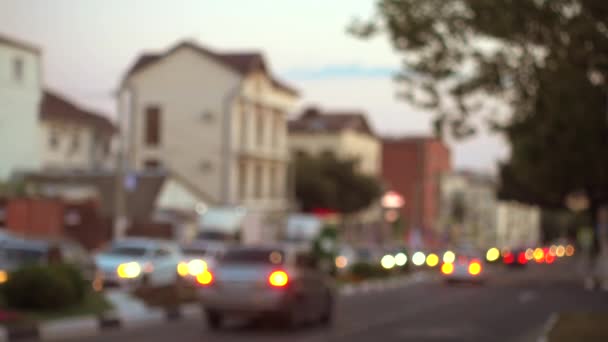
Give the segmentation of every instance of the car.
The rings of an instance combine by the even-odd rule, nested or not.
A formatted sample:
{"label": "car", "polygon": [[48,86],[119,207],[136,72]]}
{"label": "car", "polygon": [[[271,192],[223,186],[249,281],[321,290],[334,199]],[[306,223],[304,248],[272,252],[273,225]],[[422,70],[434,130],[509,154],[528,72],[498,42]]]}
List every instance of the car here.
{"label": "car", "polygon": [[157,287],[174,285],[178,279],[177,270],[178,263],[183,259],[178,243],[172,241],[147,238],[126,238],[112,243],[109,248],[96,256],[95,261],[102,274],[104,287],[132,288],[145,287]]}
{"label": "car", "polygon": [[504,264],[511,267],[516,268],[521,268],[527,265],[527,264],[530,259],[525,255],[530,253],[524,248],[515,248],[513,249],[505,250],[502,259]]}
{"label": "car", "polygon": [[216,264],[218,259],[223,255],[230,243],[215,241],[208,241],[196,240],[189,243],[181,245],[182,260],[178,265],[178,274],[190,284],[194,283],[196,276],[208,268],[213,268]]}
{"label": "car", "polygon": [[279,246],[239,246],[228,249],[214,268],[197,277],[198,293],[202,305],[205,309],[208,326],[212,329],[219,329],[226,318],[231,316],[251,319],[260,318],[275,318],[285,327],[292,327],[300,323],[313,321],[323,324],[330,324],[332,317],[334,302],[333,287],[329,276],[319,268],[317,260],[309,251],[281,245]]}
{"label": "car", "polygon": [[84,279],[90,282],[95,290],[101,290],[102,286],[100,276],[93,259],[90,255],[81,245],[76,242],[66,238],[56,239],[34,239],[24,238],[8,234],[3,234],[0,244],[0,279],[2,283],[8,280],[8,273],[27,265],[45,265],[57,262],[70,264],[76,267],[81,273]]}
{"label": "car", "polygon": [[450,284],[458,282],[476,283],[480,284],[486,281],[487,277],[485,263],[482,257],[477,253],[469,251],[457,251],[455,254],[455,260],[452,262],[444,262],[441,266],[441,273],[446,283]]}

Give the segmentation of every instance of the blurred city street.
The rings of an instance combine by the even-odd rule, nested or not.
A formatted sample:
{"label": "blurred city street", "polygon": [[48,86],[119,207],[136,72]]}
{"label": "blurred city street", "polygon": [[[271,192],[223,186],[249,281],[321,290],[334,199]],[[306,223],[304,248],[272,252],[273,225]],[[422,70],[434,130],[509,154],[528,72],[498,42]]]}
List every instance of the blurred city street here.
{"label": "blurred city street", "polygon": [[525,269],[509,269],[499,266],[495,267],[487,283],[483,285],[458,285],[448,286],[438,277],[431,277],[425,282],[394,289],[387,289],[354,296],[340,296],[333,328],[301,327],[294,331],[282,331],[268,325],[249,325],[235,320],[218,332],[210,332],[202,320],[190,320],[123,331],[109,332],[92,339],[80,340],[89,342],[100,341],[282,341],[460,341],[536,341],[543,331],[544,326],[554,312],[602,311],[608,303],[608,292],[585,292],[578,271],[577,259],[573,259],[550,265],[532,265]]}

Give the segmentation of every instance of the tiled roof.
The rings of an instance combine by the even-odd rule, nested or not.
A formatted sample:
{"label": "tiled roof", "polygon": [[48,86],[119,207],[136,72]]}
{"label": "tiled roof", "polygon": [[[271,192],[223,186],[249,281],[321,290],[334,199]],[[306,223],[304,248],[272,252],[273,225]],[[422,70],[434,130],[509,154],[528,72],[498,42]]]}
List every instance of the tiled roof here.
{"label": "tiled roof", "polygon": [[0,34],[0,44],[4,44],[26,50],[39,55],[41,52],[40,48],[31,44],[20,41],[13,38],[8,37],[4,35]]}
{"label": "tiled roof", "polygon": [[353,111],[342,111],[322,112],[316,108],[308,108],[302,113],[298,119],[293,120],[288,123],[290,133],[314,133],[337,132],[349,129],[374,136],[374,133],[369,124],[364,113]]}
{"label": "tiled roof", "polygon": [[164,53],[159,54],[149,53],[142,54],[128,71],[125,77],[127,78],[137,72],[169,55],[181,47],[189,47],[201,54],[210,57],[243,75],[260,68],[266,73],[271,80],[274,86],[290,93],[294,95],[298,94],[297,90],[285,84],[272,75],[266,67],[263,55],[258,52],[242,52],[220,53],[211,51],[197,44],[187,41],[183,41],[178,44]]}
{"label": "tiled roof", "polygon": [[93,126],[101,130],[111,133],[117,132],[117,127],[106,117],[100,114],[85,110],[68,101],[67,99],[52,92],[45,89],[43,99],[40,105],[40,118],[43,120],[61,120],[69,122],[73,122]]}

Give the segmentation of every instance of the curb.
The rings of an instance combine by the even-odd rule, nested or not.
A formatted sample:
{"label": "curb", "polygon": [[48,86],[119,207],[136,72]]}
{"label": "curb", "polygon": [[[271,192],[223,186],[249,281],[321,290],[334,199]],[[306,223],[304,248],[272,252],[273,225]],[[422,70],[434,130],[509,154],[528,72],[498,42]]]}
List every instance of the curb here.
{"label": "curb", "polygon": [[431,279],[430,273],[415,273],[410,275],[400,276],[384,279],[378,279],[362,281],[362,282],[354,284],[346,284],[338,290],[338,294],[344,297],[381,291],[406,287],[413,284],[424,282]]}
{"label": "curb", "polygon": [[59,341],[67,339],[75,339],[94,336],[106,331],[120,329],[127,329],[155,324],[199,317],[202,317],[202,308],[197,304],[190,304],[171,309],[153,309],[138,315],[131,315],[128,317],[121,317],[115,313],[109,313],[98,317],[92,316],[86,316],[49,321],[41,323],[37,325],[13,327],[0,327],[0,342],[7,342],[28,340],[29,341]]}

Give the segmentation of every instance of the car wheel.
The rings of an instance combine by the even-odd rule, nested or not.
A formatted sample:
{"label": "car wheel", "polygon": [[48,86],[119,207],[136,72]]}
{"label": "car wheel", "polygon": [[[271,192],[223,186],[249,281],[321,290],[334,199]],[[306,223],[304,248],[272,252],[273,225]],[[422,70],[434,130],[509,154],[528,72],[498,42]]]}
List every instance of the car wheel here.
{"label": "car wheel", "polygon": [[223,321],[223,317],[221,313],[217,312],[218,311],[207,310],[206,313],[206,319],[208,327],[212,330],[216,330],[220,329]]}
{"label": "car wheel", "polygon": [[321,325],[327,326],[332,324],[333,319],[333,300],[330,294],[326,295],[326,301],[324,311],[321,313],[320,320]]}
{"label": "car wheel", "polygon": [[277,322],[280,329],[285,330],[291,330],[295,328],[296,328],[296,324],[297,322],[295,313],[292,305],[290,305],[287,309],[281,312],[277,317]]}

